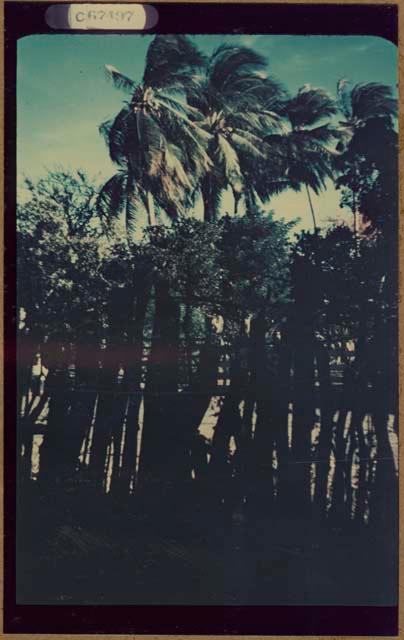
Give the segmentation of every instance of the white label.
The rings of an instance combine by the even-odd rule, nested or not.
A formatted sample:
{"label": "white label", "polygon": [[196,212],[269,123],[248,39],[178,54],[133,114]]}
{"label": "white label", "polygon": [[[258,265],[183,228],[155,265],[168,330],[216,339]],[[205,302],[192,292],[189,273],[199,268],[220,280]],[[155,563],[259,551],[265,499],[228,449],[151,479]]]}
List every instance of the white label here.
{"label": "white label", "polygon": [[151,28],[157,23],[158,15],[156,9],[150,5],[134,4],[83,4],[58,5],[53,5],[50,9],[48,23],[54,28],[62,29],[95,30],[142,30]]}

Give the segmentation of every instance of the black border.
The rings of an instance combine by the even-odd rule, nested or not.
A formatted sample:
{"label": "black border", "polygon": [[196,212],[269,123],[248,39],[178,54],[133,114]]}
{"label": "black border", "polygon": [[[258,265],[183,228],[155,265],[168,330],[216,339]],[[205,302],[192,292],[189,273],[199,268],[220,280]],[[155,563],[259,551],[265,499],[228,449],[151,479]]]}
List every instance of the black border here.
{"label": "black border", "polygon": [[[347,5],[341,4],[302,4],[284,3],[280,4],[236,3],[215,4],[194,2],[186,3],[180,2],[158,3],[154,5],[158,11],[159,19],[155,27],[146,33],[233,34],[241,34],[342,35],[372,35],[385,38],[397,45],[398,39],[397,21],[398,17],[398,5],[358,4]],[[5,2],[5,19],[6,35],[16,38],[35,33],[56,33],[46,25],[44,18],[45,10],[52,2]],[[57,33],[84,33],[81,31],[61,30]],[[102,33],[116,33],[116,31],[103,30]],[[87,30],[86,34],[98,32]]]}
{"label": "black border", "polygon": [[[4,443],[5,460],[4,469],[4,551],[4,633],[22,633],[191,634],[311,635],[377,635],[393,636],[398,634],[398,607],[349,606],[345,607],[319,606],[183,606],[32,606],[16,604],[15,593],[16,473],[15,401],[16,395],[16,242],[15,219],[16,185],[16,46],[18,38],[35,33],[56,33],[45,24],[44,14],[51,2],[5,2],[5,215],[4,220],[5,242],[5,277],[4,356],[5,380],[4,403],[5,414]],[[375,5],[252,4],[156,3],[160,21],[147,33],[212,33],[241,34],[245,33],[333,35],[372,35],[385,38],[397,44],[398,5]],[[75,31],[61,33],[84,33]]]}

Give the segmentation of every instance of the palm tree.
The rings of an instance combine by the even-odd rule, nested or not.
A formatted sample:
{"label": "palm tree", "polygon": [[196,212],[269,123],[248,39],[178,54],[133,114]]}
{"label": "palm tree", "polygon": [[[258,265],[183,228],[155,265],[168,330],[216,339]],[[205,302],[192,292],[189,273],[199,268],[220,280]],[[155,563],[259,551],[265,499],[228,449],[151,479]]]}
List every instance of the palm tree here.
{"label": "palm tree", "polygon": [[198,113],[183,100],[185,89],[192,86],[195,71],[204,63],[203,57],[185,36],[156,36],[149,47],[142,81],[138,84],[110,65],[106,65],[106,73],[116,87],[128,93],[130,97],[116,117],[102,124],[100,130],[107,143],[111,159],[119,168],[119,172],[106,183],[100,195],[103,210],[109,209],[109,216],[120,212],[125,203],[127,227],[133,226],[139,205],[145,207],[150,225],[156,224],[156,205],[172,217],[182,214],[191,203],[196,186],[211,164],[205,148],[210,136],[198,125]]}
{"label": "palm tree", "polygon": [[[185,214],[194,201],[200,181],[212,165],[206,149],[211,135],[199,125],[201,118],[197,109],[186,102],[186,93],[191,90],[195,82],[196,70],[204,64],[204,58],[185,36],[156,36],[148,50],[142,82],[137,84],[112,67],[107,66],[107,74],[117,87],[129,92],[130,99],[114,119],[103,124],[100,129],[107,142],[111,158],[120,169],[106,184],[99,197],[99,206],[110,218],[125,209],[127,230],[131,232],[134,227],[139,206],[146,207],[149,225],[156,224],[156,210],[160,209],[172,218]],[[161,394],[157,400],[146,395],[139,477],[140,486],[148,491],[162,478],[175,471],[175,455],[171,456],[169,446],[177,446],[176,442],[167,441],[167,424],[177,423],[177,405],[166,392],[176,392],[178,385],[178,368],[180,325],[180,305],[172,296],[168,279],[157,276],[154,282],[154,314],[152,344],[147,368],[146,391]],[[137,293],[135,324],[139,325],[138,342],[142,343],[146,290]],[[141,368],[141,358],[137,357],[132,365],[132,378],[139,387]],[[171,354],[166,363],[161,357],[162,353]],[[138,317],[137,307],[143,315]]]}
{"label": "palm tree", "polygon": [[279,189],[289,187],[298,192],[304,186],[307,194],[315,233],[318,229],[310,189],[317,194],[325,187],[326,180],[334,176],[333,159],[335,152],[335,142],[339,135],[337,128],[332,125],[329,119],[336,113],[337,109],[335,102],[324,90],[304,84],[293,98],[285,102],[282,112],[284,129],[279,133],[270,133],[264,137],[268,147],[268,170],[273,179],[274,170],[273,161],[277,161],[276,171],[279,171],[279,182],[273,180],[273,184]]}
{"label": "palm tree", "polygon": [[[361,281],[357,295],[360,313],[358,332],[358,343],[362,346],[354,363],[360,385],[366,384],[365,373],[372,382],[375,405],[373,416],[378,446],[378,465],[371,496],[371,517],[382,514],[383,526],[392,521],[397,499],[395,471],[391,463],[393,459],[386,424],[388,397],[395,403],[397,391],[394,382],[398,368],[397,349],[393,343],[397,336],[398,246],[398,137],[395,125],[398,106],[391,87],[380,83],[357,84],[351,88],[348,80],[342,78],[337,86],[338,103],[344,119],[341,123],[347,134],[341,144],[341,155],[337,162],[340,170],[339,184],[344,186],[349,194],[346,200],[354,216],[354,233],[357,256],[359,253],[359,242],[357,236],[357,212],[361,213],[372,222],[372,226],[376,231],[378,292],[369,305],[369,293],[366,281]],[[373,337],[369,342],[368,329],[370,319]],[[364,467],[366,452],[361,458],[361,467]],[[376,348],[377,355],[372,359],[372,348]]]}
{"label": "palm tree", "polygon": [[390,123],[397,114],[397,100],[393,97],[391,87],[380,83],[361,83],[357,84],[349,91],[349,86],[350,82],[346,79],[341,79],[337,85],[337,94],[338,106],[346,120],[340,124],[350,129],[351,135],[355,135],[369,123],[377,118],[389,119]]}
{"label": "palm tree", "polygon": [[200,124],[209,134],[208,151],[214,166],[202,177],[200,188],[204,206],[204,214],[207,221],[216,220],[221,197],[226,189],[230,188],[234,197],[236,214],[241,196],[247,194],[247,189],[253,190],[259,171],[259,167],[265,160],[261,131],[276,128],[280,119],[276,109],[286,94],[276,81],[265,74],[266,59],[249,48],[230,45],[222,45],[214,52],[206,65],[204,74],[197,77],[197,82],[187,89],[188,103],[204,116]]}
{"label": "palm tree", "polygon": [[397,102],[392,93],[391,87],[378,83],[357,84],[350,90],[350,82],[346,79],[341,79],[337,85],[337,102],[344,119],[340,124],[343,135],[338,146],[341,155],[337,161],[337,167],[344,174],[340,181],[344,186],[348,186],[351,193],[349,204],[354,217],[354,237],[357,245],[357,224],[358,202],[361,178],[361,165],[366,164],[364,170],[367,175],[371,174],[370,163],[385,169],[389,165],[388,150],[395,146],[397,136],[394,131],[394,120],[397,115]]}

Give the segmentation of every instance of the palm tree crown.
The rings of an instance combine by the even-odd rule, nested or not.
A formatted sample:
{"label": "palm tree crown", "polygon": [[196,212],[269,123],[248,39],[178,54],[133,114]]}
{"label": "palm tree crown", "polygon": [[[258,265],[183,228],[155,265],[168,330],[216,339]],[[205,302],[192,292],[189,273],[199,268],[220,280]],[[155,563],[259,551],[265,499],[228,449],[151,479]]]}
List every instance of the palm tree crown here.
{"label": "palm tree crown", "polygon": [[333,158],[335,154],[335,143],[339,135],[337,128],[331,123],[330,118],[338,111],[335,102],[328,93],[321,89],[303,85],[295,96],[285,102],[282,112],[283,118],[283,131],[279,133],[271,133],[265,136],[265,141],[268,146],[269,172],[273,174],[273,159],[276,159],[276,168],[278,172],[278,182],[273,179],[273,187],[274,191],[289,187],[296,191],[300,190],[302,186],[306,187],[313,219],[314,227],[317,228],[309,190],[310,187],[316,194],[324,188],[327,178],[333,178]]}
{"label": "palm tree crown", "polygon": [[203,179],[201,187],[206,219],[211,220],[216,218],[221,195],[226,188],[230,187],[233,193],[236,212],[238,203],[246,188],[246,184],[253,185],[258,172],[256,167],[265,161],[261,134],[264,128],[277,127],[279,119],[276,109],[286,93],[279,84],[265,74],[266,61],[262,56],[249,48],[222,44],[213,54],[206,65],[204,74],[199,76],[196,83],[187,90],[189,104],[203,115],[201,126],[211,135],[208,147],[213,164],[211,171]]}
{"label": "palm tree crown", "polygon": [[379,117],[388,118],[394,118],[397,114],[397,102],[393,97],[391,87],[380,83],[361,83],[357,84],[349,91],[350,82],[346,79],[342,79],[338,82],[337,89],[337,93],[338,105],[345,118],[345,124],[355,127],[363,126],[368,120]]}
{"label": "palm tree crown", "polygon": [[117,88],[129,93],[130,97],[116,117],[102,124],[100,130],[107,143],[112,161],[118,165],[120,172],[106,184],[100,200],[105,204],[117,204],[122,195],[122,189],[126,190],[127,222],[133,221],[139,201],[147,208],[150,224],[155,223],[154,202],[171,216],[181,214],[190,201],[200,178],[211,166],[206,150],[208,135],[197,123],[197,112],[188,105],[182,96],[186,88],[192,85],[195,70],[203,64],[203,58],[185,36],[156,36],[148,50],[144,75],[141,83],[137,83],[109,65],[105,68],[107,74]]}
{"label": "palm tree crown", "polygon": [[[354,234],[358,253],[359,247],[357,240],[357,217],[363,205],[361,190],[366,202],[366,215],[378,226],[385,224],[392,215],[385,211],[382,216],[375,206],[377,199],[373,193],[370,198],[364,195],[370,184],[377,174],[382,176],[383,188],[389,195],[391,203],[396,202],[396,164],[398,137],[395,128],[395,119],[397,115],[397,101],[393,96],[391,87],[378,83],[357,84],[351,88],[348,79],[341,79],[337,86],[337,98],[339,107],[344,119],[340,124],[342,135],[338,148],[340,153],[336,165],[340,175],[337,181],[337,187],[342,186],[349,195],[347,202],[354,216]],[[364,183],[368,184],[367,188],[363,189]],[[371,213],[376,208],[377,214]],[[393,204],[392,211],[397,207]]]}

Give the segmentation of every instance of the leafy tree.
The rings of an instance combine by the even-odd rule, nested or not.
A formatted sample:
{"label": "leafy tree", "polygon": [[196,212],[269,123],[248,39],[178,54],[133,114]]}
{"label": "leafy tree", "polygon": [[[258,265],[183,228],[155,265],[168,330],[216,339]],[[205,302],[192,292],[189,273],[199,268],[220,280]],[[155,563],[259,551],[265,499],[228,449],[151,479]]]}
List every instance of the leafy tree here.
{"label": "leafy tree", "polygon": [[224,217],[220,222],[221,235],[220,250],[220,262],[224,275],[221,294],[222,312],[225,318],[235,321],[239,324],[249,317],[263,314],[271,321],[278,317],[280,308],[285,304],[288,298],[288,234],[294,223],[275,220],[272,213],[261,216],[258,212],[255,216],[245,216],[240,218]]}
{"label": "leafy tree", "polygon": [[[99,270],[106,245],[101,236],[101,227],[96,215],[97,186],[81,171],[71,172],[60,169],[50,172],[35,182],[26,178],[27,197],[17,207],[17,241],[18,251],[19,303],[25,310],[27,326],[42,336],[51,335],[64,327],[67,334],[76,335],[86,309],[91,309],[97,314],[106,289],[99,276]],[[89,285],[93,278],[93,287]]]}
{"label": "leafy tree", "polygon": [[62,166],[49,171],[38,180],[34,181],[29,178],[24,178],[24,186],[26,194],[25,200],[29,203],[29,207],[21,208],[17,219],[18,228],[22,229],[24,225],[30,226],[40,219],[45,208],[50,211],[60,215],[64,220],[70,235],[80,235],[94,233],[101,228],[97,219],[96,203],[99,187],[95,180],[90,178],[80,169],[73,171],[65,170]]}
{"label": "leafy tree", "polygon": [[169,226],[158,225],[145,230],[143,245],[148,254],[155,281],[162,280],[168,281],[175,297],[179,300],[200,307],[205,310],[213,310],[219,306],[220,279],[224,277],[219,271],[217,260],[217,243],[220,236],[220,228],[213,224],[208,224],[194,219],[178,219]]}

